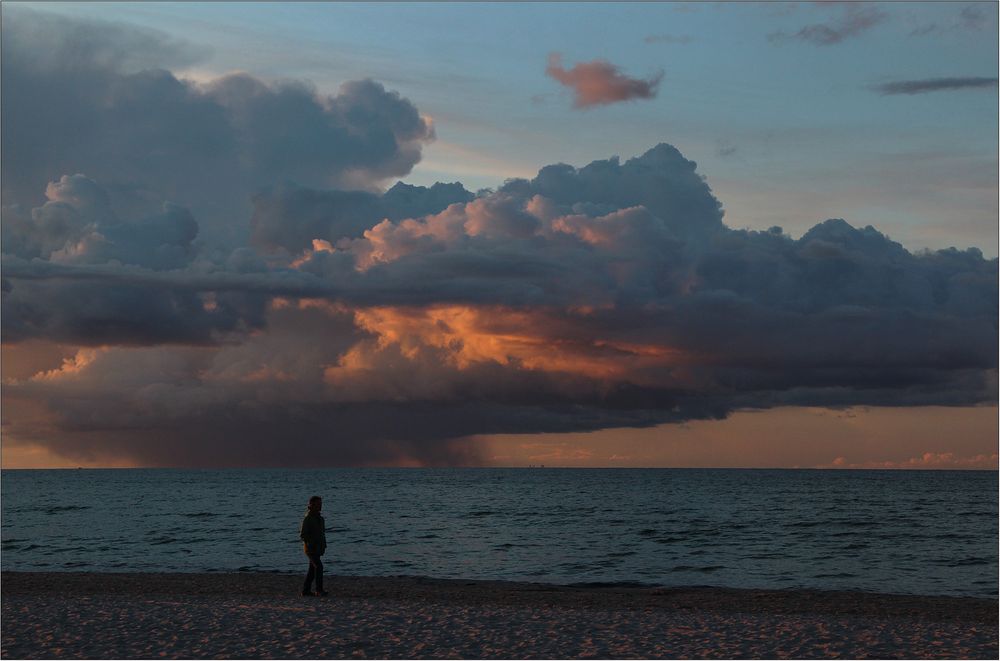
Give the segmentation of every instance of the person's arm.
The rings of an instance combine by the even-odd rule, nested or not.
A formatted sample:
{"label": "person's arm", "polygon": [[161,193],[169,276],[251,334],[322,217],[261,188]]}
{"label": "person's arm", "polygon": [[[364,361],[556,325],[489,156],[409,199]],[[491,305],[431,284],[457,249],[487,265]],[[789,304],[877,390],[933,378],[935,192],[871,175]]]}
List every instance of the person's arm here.
{"label": "person's arm", "polygon": [[313,529],[314,527],[314,523],[308,515],[303,520],[300,531],[300,538],[305,546],[305,551],[308,553],[312,553],[315,545],[314,542],[315,534]]}

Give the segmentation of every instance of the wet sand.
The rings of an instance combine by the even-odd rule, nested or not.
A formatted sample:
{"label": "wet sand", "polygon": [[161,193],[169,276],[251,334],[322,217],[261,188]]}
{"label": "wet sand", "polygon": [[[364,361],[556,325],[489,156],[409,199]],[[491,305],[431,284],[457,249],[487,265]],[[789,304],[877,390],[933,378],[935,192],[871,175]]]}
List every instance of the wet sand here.
{"label": "wet sand", "polygon": [[2,577],[2,658],[775,658],[998,658],[998,601],[985,599],[884,595],[855,592],[731,590],[716,588],[639,588],[427,579],[414,577],[328,577],[329,598],[299,597],[300,576],[272,574],[128,574],[3,572]]}

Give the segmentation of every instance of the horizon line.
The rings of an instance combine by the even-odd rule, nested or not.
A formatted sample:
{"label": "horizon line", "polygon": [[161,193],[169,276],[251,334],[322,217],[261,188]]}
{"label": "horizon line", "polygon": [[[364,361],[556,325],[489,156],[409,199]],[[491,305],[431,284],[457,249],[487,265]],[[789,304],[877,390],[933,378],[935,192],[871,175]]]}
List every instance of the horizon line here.
{"label": "horizon line", "polygon": [[387,466],[333,466],[311,467],[277,466],[218,466],[214,467],[168,466],[96,467],[0,467],[0,471],[70,471],[87,470],[91,471],[162,470],[214,471],[233,470],[289,470],[310,471],[333,470],[538,470],[719,470],[748,471],[754,470],[821,471],[941,472],[1000,472],[1000,468],[943,467],[901,467],[897,468],[881,467],[825,467],[821,466],[807,467],[797,466],[789,467],[677,466],[577,466],[541,465],[506,466]]}

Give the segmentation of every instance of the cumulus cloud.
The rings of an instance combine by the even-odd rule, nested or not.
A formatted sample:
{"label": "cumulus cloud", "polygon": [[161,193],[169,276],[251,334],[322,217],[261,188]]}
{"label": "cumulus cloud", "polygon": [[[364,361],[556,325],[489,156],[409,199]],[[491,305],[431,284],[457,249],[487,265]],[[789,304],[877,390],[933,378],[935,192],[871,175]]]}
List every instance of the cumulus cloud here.
{"label": "cumulus cloud", "polygon": [[430,187],[413,186],[400,182],[381,195],[360,191],[318,190],[286,184],[263,191],[254,197],[254,210],[251,221],[251,242],[265,251],[285,250],[298,253],[311,246],[314,239],[335,240],[346,237],[358,237],[380,219],[399,220],[408,217],[439,213],[451,204],[469,202],[475,197],[460,184],[437,183]]}
{"label": "cumulus cloud", "polygon": [[715,197],[705,180],[696,170],[698,164],[687,159],[672,145],[660,144],[640,156],[621,164],[618,158],[595,161],[579,169],[563,164],[546,166],[530,181],[518,179],[508,181],[499,191],[528,197],[538,195],[543,200],[559,205],[558,209],[595,216],[630,207],[643,206],[679,236],[698,241],[722,229],[723,206]]}
{"label": "cumulus cloud", "polygon": [[999,80],[995,77],[948,77],[944,78],[936,78],[887,82],[876,86],[872,89],[884,95],[894,95],[903,94],[910,95],[941,91],[950,91],[976,89],[992,89],[997,87]]}
{"label": "cumulus cloud", "polygon": [[5,225],[3,341],[43,339],[78,347],[64,364],[4,385],[6,438],[41,443],[66,456],[126,456],[139,463],[195,465],[342,463],[467,464],[481,459],[458,439],[472,434],[588,430],[725,416],[736,409],[787,406],[972,404],[996,399],[997,264],[974,249],[911,253],[875,229],[832,218],[795,239],[777,228],[761,232],[727,228],[717,199],[692,162],[668,145],[659,145],[638,158],[543,167],[532,180],[511,180],[496,191],[472,195],[459,185],[399,186],[381,195],[285,186],[258,197],[251,244],[222,253],[197,246],[195,221],[182,209],[166,210],[152,220],[120,218],[100,182],[75,174],[48,185],[46,202]]}
{"label": "cumulus cloud", "polygon": [[794,40],[804,41],[820,46],[835,45],[864,33],[889,19],[888,14],[873,6],[860,3],[838,3],[842,9],[841,15],[833,20],[826,22],[807,25],[792,33],[780,30],[768,34],[768,40],[774,43],[782,43]]}
{"label": "cumulus cloud", "polygon": [[303,81],[266,82],[244,73],[227,75],[203,85],[181,79],[164,67],[181,65],[203,55],[202,51],[151,30],[69,19],[19,8],[4,12],[3,62],[3,196],[6,205],[37,206],[47,183],[67,173],[83,173],[101,183],[117,206],[132,216],[150,212],[167,200],[189,208],[200,218],[203,239],[222,245],[246,240],[246,224],[232,222],[249,214],[251,196],[264,188],[287,181],[306,186],[348,185],[370,189],[386,179],[407,174],[420,159],[422,146],[434,137],[432,126],[409,101],[372,80],[346,81],[335,94],[325,94]]}
{"label": "cumulus cloud", "polygon": [[560,53],[551,53],[545,73],[574,92],[574,107],[581,109],[638,99],[650,99],[655,97],[663,77],[662,71],[647,79],[631,78],[622,73],[616,65],[604,60],[578,63],[571,69],[564,68]]}
{"label": "cumulus cloud", "polygon": [[[132,279],[129,273],[196,273],[199,268],[194,242],[200,228],[188,210],[166,202],[159,212],[134,220],[120,218],[112,208],[106,190],[85,175],[77,174],[50,183],[46,189],[47,202],[25,214],[15,207],[6,211],[1,233],[5,259],[3,272],[8,285],[2,302],[4,342],[39,337],[85,345],[179,343],[214,343],[222,333],[247,330],[260,324],[263,298],[251,301],[245,292],[224,292],[207,297],[199,291],[151,287],[140,278]],[[113,285],[99,272],[52,287],[39,280],[17,276],[20,262],[35,269],[54,268],[84,269],[94,266],[115,279]],[[10,278],[18,278],[17,286],[10,285]]]}
{"label": "cumulus cloud", "polygon": [[165,202],[160,213],[150,215],[135,222],[124,222],[113,213],[106,190],[82,174],[62,177],[47,186],[45,204],[32,210],[29,216],[22,215],[17,208],[11,209],[1,231],[6,252],[25,257],[38,257],[54,263],[99,264],[114,261],[120,263],[159,269],[181,267],[187,264],[193,255],[192,243],[198,233],[198,225],[187,209]]}

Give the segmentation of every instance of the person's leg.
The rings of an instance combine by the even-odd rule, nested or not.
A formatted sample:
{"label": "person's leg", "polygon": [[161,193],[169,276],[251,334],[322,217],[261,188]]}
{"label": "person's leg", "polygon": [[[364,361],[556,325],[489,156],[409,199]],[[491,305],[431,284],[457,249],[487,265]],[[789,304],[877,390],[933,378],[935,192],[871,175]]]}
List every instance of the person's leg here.
{"label": "person's leg", "polygon": [[311,594],[312,583],[316,574],[316,568],[313,555],[308,555],[309,563],[309,567],[302,590],[303,595],[307,594]]}
{"label": "person's leg", "polygon": [[316,592],[319,594],[324,594],[325,592],[323,588],[323,565],[321,556],[317,555],[312,557],[314,558],[315,574]]}

